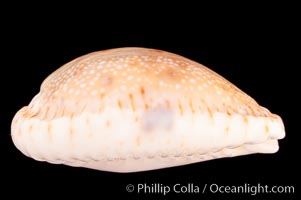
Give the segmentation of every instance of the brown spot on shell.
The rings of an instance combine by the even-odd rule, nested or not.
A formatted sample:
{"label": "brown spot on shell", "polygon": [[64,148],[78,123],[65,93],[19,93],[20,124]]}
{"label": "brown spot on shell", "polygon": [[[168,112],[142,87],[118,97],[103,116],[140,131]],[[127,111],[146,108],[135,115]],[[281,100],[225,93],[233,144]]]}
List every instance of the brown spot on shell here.
{"label": "brown spot on shell", "polygon": [[123,106],[121,101],[119,99],[118,102],[118,106],[120,110],[121,110]]}
{"label": "brown spot on shell", "polygon": [[71,140],[74,136],[74,129],[72,125],[71,125],[69,129],[69,136]]}
{"label": "brown spot on shell", "polygon": [[179,102],[178,100],[178,106],[180,113],[180,115],[183,115],[183,107],[180,100]]}
{"label": "brown spot on shell", "polygon": [[106,123],[106,127],[109,128],[111,123],[110,120],[107,120]]}
{"label": "brown spot on shell", "polygon": [[144,97],[145,93],[144,87],[141,87],[140,90],[141,96]]}
{"label": "brown spot on shell", "polygon": [[265,127],[265,133],[267,133],[268,135],[269,131],[269,126],[267,124]]}
{"label": "brown spot on shell", "polygon": [[149,108],[149,106],[146,102],[144,105],[145,110],[148,110]]}
{"label": "brown spot on shell", "polygon": [[249,123],[248,117],[247,116],[243,116],[244,123],[247,124]]}
{"label": "brown spot on shell", "polygon": [[226,135],[230,134],[229,133],[229,129],[230,130],[229,126],[226,126],[225,133],[226,131]]}
{"label": "brown spot on shell", "polygon": [[211,119],[213,119],[213,112],[212,111],[208,106],[207,111],[208,112]]}
{"label": "brown spot on shell", "polygon": [[52,139],[52,127],[51,123],[48,123],[47,128],[47,132],[49,141],[53,140]]}
{"label": "brown spot on shell", "polygon": [[133,94],[131,93],[130,92],[129,96],[131,107],[133,111],[134,113],[136,109],[136,107],[135,106]]}
{"label": "brown spot on shell", "polygon": [[136,139],[136,145],[139,146],[140,146],[141,142],[141,140],[140,136],[137,136]]}
{"label": "brown spot on shell", "polygon": [[226,111],[227,115],[230,117],[232,114],[230,109]]}
{"label": "brown spot on shell", "polygon": [[193,104],[192,99],[189,99],[189,106],[192,113],[193,115],[195,112],[195,110]]}
{"label": "brown spot on shell", "polygon": [[28,129],[28,132],[31,132],[33,128],[33,125],[31,123]]}
{"label": "brown spot on shell", "polygon": [[171,107],[170,102],[171,101],[167,100],[165,102],[166,108],[170,109],[169,108]]}

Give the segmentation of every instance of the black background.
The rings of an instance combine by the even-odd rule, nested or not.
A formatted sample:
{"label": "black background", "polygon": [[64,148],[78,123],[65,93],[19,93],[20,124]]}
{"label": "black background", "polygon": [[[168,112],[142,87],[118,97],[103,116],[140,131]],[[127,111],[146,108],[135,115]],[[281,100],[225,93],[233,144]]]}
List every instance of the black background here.
{"label": "black background", "polygon": [[[175,11],[171,7],[162,9],[154,8],[147,13],[144,6],[138,9],[118,11],[114,8],[104,14],[105,6],[84,14],[85,7],[81,9],[72,9],[66,6],[54,11],[47,5],[33,11],[24,10],[20,4],[3,16],[2,57],[1,76],[1,108],[0,155],[2,191],[7,192],[13,197],[20,194],[25,197],[41,197],[50,195],[56,197],[76,197],[80,195],[101,199],[106,195],[116,196],[121,195],[125,198],[144,198],[146,194],[129,193],[124,189],[127,184],[147,183],[145,184],[159,183],[168,185],[193,183],[199,185],[216,183],[222,185],[262,184],[275,185],[295,185],[295,193],[299,193],[299,186],[297,180],[300,158],[296,135],[300,134],[296,128],[297,118],[295,114],[299,108],[295,100],[298,93],[297,63],[293,60],[296,54],[296,28],[294,12],[281,5],[249,8],[244,6],[234,12],[223,9],[217,10],[214,6],[212,12],[204,13],[205,8],[199,6],[193,10],[182,9]],[[27,105],[35,94],[38,93],[41,82],[52,72],[65,63],[77,57],[95,51],[126,46],[134,46],[160,49],[182,55],[205,65],[225,77],[255,99],[261,104],[282,117],[286,128],[286,138],[280,141],[280,151],[270,155],[260,154],[231,158],[221,159],[172,168],[138,173],[119,174],[38,162],[24,156],[14,146],[10,137],[10,123],[15,113],[23,106]],[[297,194],[277,194],[273,195],[225,195],[231,197],[259,199],[277,198],[286,199],[296,197]],[[208,196],[218,198],[225,197],[221,194],[177,194],[177,198],[191,198],[204,199]],[[162,194],[157,194],[155,198],[163,198]]]}

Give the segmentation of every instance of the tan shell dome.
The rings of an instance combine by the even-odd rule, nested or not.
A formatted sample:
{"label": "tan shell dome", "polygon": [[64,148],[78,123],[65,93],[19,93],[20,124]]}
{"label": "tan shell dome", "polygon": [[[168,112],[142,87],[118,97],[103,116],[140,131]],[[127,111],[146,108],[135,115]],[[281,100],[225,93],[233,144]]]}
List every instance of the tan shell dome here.
{"label": "tan shell dome", "polygon": [[217,158],[254,153],[272,153],[278,150],[278,139],[285,137],[284,127],[280,117],[270,113],[267,109],[260,106],[250,97],[219,75],[200,64],[178,55],[154,49],[136,48],[120,48],[91,53],[78,58],[66,64],[53,73],[42,83],[41,90],[31,102],[29,106],[24,107],[15,115],[12,125],[12,137],[16,147],[26,155],[38,160],[109,171],[124,172],[149,170],[186,164]]}

